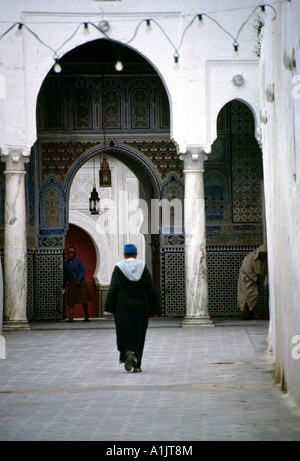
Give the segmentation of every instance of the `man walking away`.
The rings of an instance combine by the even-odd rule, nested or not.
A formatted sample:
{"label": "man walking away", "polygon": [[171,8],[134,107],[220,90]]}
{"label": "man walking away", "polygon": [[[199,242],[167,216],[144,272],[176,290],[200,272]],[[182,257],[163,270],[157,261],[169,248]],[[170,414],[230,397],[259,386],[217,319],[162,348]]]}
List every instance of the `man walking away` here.
{"label": "man walking away", "polygon": [[157,318],[161,311],[155,291],[150,273],[144,262],[137,258],[137,249],[135,245],[127,243],[124,247],[124,259],[116,264],[112,275],[109,292],[106,300],[105,311],[114,314],[114,318],[116,327],[117,347],[120,353],[120,363],[124,363],[126,371],[141,372],[141,365],[149,317]]}

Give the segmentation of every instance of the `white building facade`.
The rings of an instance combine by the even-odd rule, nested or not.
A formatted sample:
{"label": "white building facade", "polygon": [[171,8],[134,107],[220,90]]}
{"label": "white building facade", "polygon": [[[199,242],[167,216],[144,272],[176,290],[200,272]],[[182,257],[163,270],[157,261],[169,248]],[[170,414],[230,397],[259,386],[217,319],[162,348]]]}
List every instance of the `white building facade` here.
{"label": "white building facade", "polygon": [[[35,0],[21,2],[2,0],[0,7],[0,141],[4,191],[1,198],[3,213],[1,242],[4,258],[4,328],[28,328],[28,287],[32,285],[32,267],[38,267],[41,260],[52,256],[61,262],[53,248],[64,248],[64,234],[70,222],[79,225],[85,222],[69,201],[72,180],[82,164],[102,152],[123,161],[123,156],[139,181],[139,196],[149,205],[152,199],[167,197],[182,197],[184,204],[184,245],[178,235],[173,235],[184,255],[185,311],[184,325],[213,326],[209,310],[208,240],[219,246],[224,234],[231,248],[256,246],[263,240],[267,243],[269,259],[269,282],[270,340],[279,380],[296,402],[300,403],[299,370],[297,343],[300,336],[299,235],[299,123],[300,77],[298,80],[300,6],[296,1],[273,2],[264,6],[258,1],[172,1],[88,0],[47,2]],[[111,88],[123,95],[124,109],[119,132],[113,124],[101,131],[97,123],[102,114],[97,91],[107,73],[102,67],[95,73],[96,60],[93,56],[93,67],[84,66],[95,95],[92,105],[93,121],[76,132],[70,118],[76,107],[83,107],[69,103],[68,83],[61,71],[61,80],[54,79],[53,66],[56,61],[63,67],[67,54],[101,39],[115,45],[121,55],[127,49],[144,58],[150,67],[135,75],[144,90],[134,98],[134,80],[119,82],[110,74]],[[237,152],[227,170],[239,173],[239,187],[227,182],[225,153],[217,148],[216,141],[236,145],[244,125],[237,124],[228,134],[220,116],[224,107],[230,123],[235,121],[240,105],[246,106],[253,120],[253,140],[261,150],[263,159],[262,202],[243,207],[243,178]],[[44,88],[58,89],[63,85],[62,128],[58,124],[47,131]],[[156,237],[152,221],[151,232],[143,231],[144,238],[139,243],[144,258],[151,263],[165,236]],[[143,112],[146,106],[135,102],[145,93],[153,95],[147,134],[136,125],[133,140],[127,116],[146,124]],[[142,141],[150,144],[172,142],[176,152],[165,168],[166,155],[159,162]],[[69,145],[78,142],[76,157],[61,156],[55,165],[60,143],[64,143],[67,132]],[[163,108],[159,106],[160,84],[168,99],[170,120],[168,131],[163,123]],[[82,66],[72,88],[88,89]],[[104,290],[109,274],[104,278],[98,261],[96,278]],[[173,173],[180,160],[182,167],[182,176]],[[211,210],[211,228],[207,227],[207,209]],[[251,196],[252,189],[248,181],[244,194]],[[119,242],[113,258],[122,256]],[[177,252],[169,251],[168,256],[179,261]],[[98,249],[104,244],[100,237],[94,236],[94,243],[99,239]],[[51,216],[44,214],[43,202],[47,210],[54,210]],[[167,251],[161,250],[158,259],[166,258]],[[263,210],[264,214],[259,224],[256,215]],[[33,191],[32,200],[28,200],[28,189]],[[28,177],[36,184],[31,190]],[[167,277],[161,271],[155,277]]]}

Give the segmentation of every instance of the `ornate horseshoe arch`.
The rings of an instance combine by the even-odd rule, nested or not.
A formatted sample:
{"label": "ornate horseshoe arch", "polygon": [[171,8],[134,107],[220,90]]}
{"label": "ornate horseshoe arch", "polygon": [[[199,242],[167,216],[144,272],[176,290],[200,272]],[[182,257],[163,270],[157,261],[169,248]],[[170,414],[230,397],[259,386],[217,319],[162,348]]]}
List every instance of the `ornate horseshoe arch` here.
{"label": "ornate horseshoe arch", "polygon": [[[148,224],[151,213],[149,213],[151,200],[153,198],[158,198],[160,195],[161,186],[153,164],[147,157],[136,149],[132,148],[124,143],[116,143],[112,140],[105,146],[101,145],[95,146],[84,153],[73,166],[66,181],[66,199],[68,221],[66,225],[73,224],[83,229],[88,233],[95,245],[97,260],[94,276],[95,282],[103,286],[109,284],[112,268],[112,261],[108,251],[108,237],[105,233],[99,232],[99,226],[92,220],[75,210],[69,210],[69,200],[72,183],[75,176],[82,165],[93,156],[105,153],[123,163],[133,172],[140,182],[144,190],[144,198],[148,207]],[[146,245],[146,257],[150,258],[150,251],[148,243],[150,243],[150,235],[144,234]]]}
{"label": "ornate horseshoe arch", "polygon": [[130,146],[122,142],[116,142],[112,138],[107,145],[100,144],[86,151],[73,166],[68,176],[66,183],[66,193],[68,198],[69,196],[71,185],[75,175],[81,166],[88,160],[97,154],[104,153],[116,158],[130,168],[141,182],[148,179],[152,186],[154,198],[159,198],[161,189],[161,185],[158,174],[156,172],[155,166],[147,156],[142,153],[137,149]]}

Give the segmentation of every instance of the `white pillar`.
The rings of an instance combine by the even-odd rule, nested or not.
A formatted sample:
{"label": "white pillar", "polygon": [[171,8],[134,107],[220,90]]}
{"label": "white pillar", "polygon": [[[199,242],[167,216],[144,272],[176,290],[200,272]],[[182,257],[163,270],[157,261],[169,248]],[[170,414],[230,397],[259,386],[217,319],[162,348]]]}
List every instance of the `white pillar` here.
{"label": "white pillar", "polygon": [[5,175],[5,218],[4,241],[4,307],[3,330],[26,330],[30,329],[27,319],[27,256],[26,233],[26,213],[25,190],[25,165],[29,160],[27,152],[22,149],[13,147],[6,150],[2,159],[6,164]]}
{"label": "white pillar", "polygon": [[1,259],[1,255],[0,258],[0,333],[2,332],[3,324],[3,277]]}
{"label": "white pillar", "polygon": [[199,146],[189,146],[183,157],[184,161],[185,194],[184,207],[185,251],[186,285],[186,291],[187,313],[182,326],[199,326],[212,327],[214,325],[210,318],[208,311],[208,290],[207,279],[206,256],[206,231],[205,208],[204,185],[203,176],[205,155],[203,149]]}

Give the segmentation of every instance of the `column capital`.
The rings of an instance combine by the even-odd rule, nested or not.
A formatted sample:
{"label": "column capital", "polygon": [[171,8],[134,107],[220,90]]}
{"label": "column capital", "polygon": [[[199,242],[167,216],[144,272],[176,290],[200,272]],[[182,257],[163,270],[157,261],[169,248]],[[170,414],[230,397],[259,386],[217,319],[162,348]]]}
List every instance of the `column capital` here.
{"label": "column capital", "polygon": [[184,170],[185,172],[198,170],[203,170],[204,168],[204,161],[208,158],[203,145],[186,145],[186,151],[181,153],[180,157],[184,162]]}
{"label": "column capital", "polygon": [[24,169],[24,164],[29,162],[30,158],[31,148],[26,146],[7,146],[7,145],[0,149],[0,153],[1,161],[6,163],[6,171],[18,171]]}

